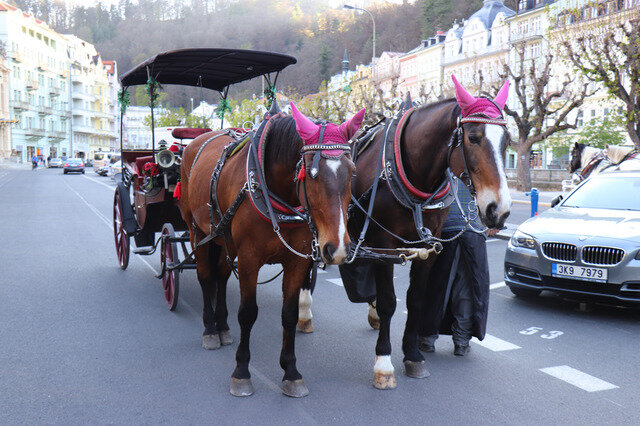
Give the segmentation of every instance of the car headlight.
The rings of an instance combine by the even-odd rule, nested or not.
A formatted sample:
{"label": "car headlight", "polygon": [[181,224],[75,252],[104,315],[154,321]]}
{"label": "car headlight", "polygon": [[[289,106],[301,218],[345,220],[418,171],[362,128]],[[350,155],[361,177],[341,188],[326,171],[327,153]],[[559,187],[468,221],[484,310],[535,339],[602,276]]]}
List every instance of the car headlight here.
{"label": "car headlight", "polygon": [[531,249],[535,249],[535,241],[533,237],[518,230],[516,230],[512,237],[510,241],[513,246],[517,247],[521,247]]}
{"label": "car headlight", "polygon": [[639,250],[635,257],[636,260],[640,260],[640,250]]}

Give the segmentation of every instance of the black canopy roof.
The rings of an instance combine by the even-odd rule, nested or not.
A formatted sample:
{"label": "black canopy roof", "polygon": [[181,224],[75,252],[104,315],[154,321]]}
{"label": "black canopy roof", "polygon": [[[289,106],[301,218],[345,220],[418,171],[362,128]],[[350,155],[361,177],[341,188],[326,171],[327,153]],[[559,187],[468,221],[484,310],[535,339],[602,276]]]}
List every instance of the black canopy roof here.
{"label": "black canopy roof", "polygon": [[171,84],[202,87],[214,90],[221,91],[228,86],[266,74],[279,71],[297,62],[296,58],[287,55],[263,51],[211,48],[196,48],[169,51],[158,54],[148,59],[121,77],[123,87],[146,84],[148,77],[147,68],[150,75],[161,84]]}

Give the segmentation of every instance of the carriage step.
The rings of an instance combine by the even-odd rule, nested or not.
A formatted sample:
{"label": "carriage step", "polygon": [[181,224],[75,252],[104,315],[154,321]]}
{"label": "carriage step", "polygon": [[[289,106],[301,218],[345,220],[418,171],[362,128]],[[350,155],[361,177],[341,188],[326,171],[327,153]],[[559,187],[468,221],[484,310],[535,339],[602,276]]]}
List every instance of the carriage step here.
{"label": "carriage step", "polygon": [[155,247],[151,246],[151,247],[142,248],[138,248],[133,250],[134,253],[140,255],[148,255],[152,254],[155,250]]}

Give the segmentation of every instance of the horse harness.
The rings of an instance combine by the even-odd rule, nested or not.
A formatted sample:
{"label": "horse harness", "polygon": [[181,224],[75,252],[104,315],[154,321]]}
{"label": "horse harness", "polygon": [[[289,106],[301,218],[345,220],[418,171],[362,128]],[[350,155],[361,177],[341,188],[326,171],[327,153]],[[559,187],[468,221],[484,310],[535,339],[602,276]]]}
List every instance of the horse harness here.
{"label": "horse harness", "polygon": [[[318,143],[311,145],[304,145],[300,152],[300,159],[297,165],[295,182],[298,194],[302,191],[303,206],[297,207],[291,206],[268,189],[264,173],[265,139],[272,119],[285,116],[282,112],[266,115],[255,131],[251,132],[243,138],[237,138],[225,147],[212,173],[210,184],[210,198],[208,203],[211,226],[210,234],[197,243],[196,248],[220,236],[225,236],[225,244],[229,235],[229,226],[235,214],[247,195],[258,215],[272,224],[273,230],[288,250],[300,257],[312,259],[317,262],[321,257],[317,240],[317,230],[309,210],[305,181],[307,167],[305,157],[309,153],[314,153],[308,176],[314,180],[318,175],[320,157],[337,158],[333,156],[327,156],[323,151],[340,151],[340,156],[351,151],[351,146],[347,144],[324,144],[323,139],[326,123],[322,123]],[[217,190],[219,178],[226,160],[242,149],[245,145],[249,145],[246,166],[246,181],[227,210],[222,214],[217,197]],[[306,221],[313,234],[311,255],[300,253],[288,244],[281,235],[280,226],[302,226]],[[216,135],[205,142],[197,153],[192,166],[198,158],[200,153],[209,142],[220,135]],[[232,135],[226,130],[223,134]],[[218,220],[217,226],[214,221]]]}
{"label": "horse harness", "polygon": [[[414,187],[409,181],[404,171],[400,149],[400,141],[407,121],[416,108],[409,99],[401,105],[399,110],[391,120],[386,120],[383,129],[383,140],[380,150],[376,177],[371,187],[357,199],[352,194],[352,204],[349,209],[350,215],[355,207],[365,214],[365,221],[353,254],[347,263],[351,263],[358,257],[363,257],[358,254],[365,237],[369,224],[373,222],[387,233],[405,244],[428,244],[434,247],[440,243],[456,239],[469,227],[474,219],[473,214],[477,214],[477,204],[468,205],[470,215],[466,216],[456,191],[452,189],[458,178],[451,172],[451,157],[454,150],[460,147],[463,167],[460,178],[475,199],[476,191],[471,179],[463,147],[463,124],[470,122],[506,126],[505,117],[493,118],[480,114],[458,118],[457,125],[449,144],[445,176],[434,192],[426,193]],[[393,196],[398,203],[411,211],[419,240],[413,241],[407,240],[384,227],[372,217],[373,206],[380,180],[384,180]],[[431,231],[423,225],[423,212],[442,209],[450,206],[455,201],[467,223],[462,231],[450,239],[441,239],[433,236]],[[354,161],[358,155],[368,147],[371,141],[380,130],[373,128],[354,144]],[[364,248],[368,255],[372,254],[368,248]],[[368,199],[368,208],[362,207]]]}
{"label": "horse harness", "polygon": [[599,151],[589,162],[582,170],[578,175],[581,181],[585,179],[589,176],[602,161],[606,158],[603,152]]}

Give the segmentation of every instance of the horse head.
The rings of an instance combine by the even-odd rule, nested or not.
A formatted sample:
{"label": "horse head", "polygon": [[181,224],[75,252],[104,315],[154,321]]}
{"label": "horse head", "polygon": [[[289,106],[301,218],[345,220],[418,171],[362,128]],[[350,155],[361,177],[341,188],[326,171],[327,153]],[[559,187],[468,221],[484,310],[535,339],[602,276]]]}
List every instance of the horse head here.
{"label": "horse head", "polygon": [[339,125],[331,123],[320,125],[313,122],[305,116],[291,102],[292,116],[295,121],[297,131],[304,143],[302,150],[303,154],[298,175],[298,197],[304,202],[315,225],[322,259],[328,264],[340,264],[345,260],[350,240],[347,230],[347,209],[351,196],[351,178],[356,168],[350,157],[349,141],[360,127],[364,119],[365,109],[361,110],[350,119]]}
{"label": "horse head", "polygon": [[567,170],[571,173],[574,173],[578,170],[582,168],[582,154],[587,145],[582,143],[578,143],[576,142],[572,148],[570,154],[570,162]]}
{"label": "horse head", "polygon": [[453,75],[457,103],[461,107],[462,151],[471,182],[476,192],[476,200],[482,222],[489,228],[503,228],[506,219],[509,215],[512,201],[508,187],[504,166],[504,161],[506,150],[511,138],[504,121],[502,112],[508,98],[509,82],[505,82],[495,98],[491,100],[484,98],[477,98],[468,93],[456,79]]}

